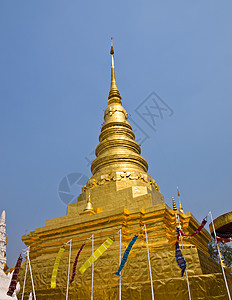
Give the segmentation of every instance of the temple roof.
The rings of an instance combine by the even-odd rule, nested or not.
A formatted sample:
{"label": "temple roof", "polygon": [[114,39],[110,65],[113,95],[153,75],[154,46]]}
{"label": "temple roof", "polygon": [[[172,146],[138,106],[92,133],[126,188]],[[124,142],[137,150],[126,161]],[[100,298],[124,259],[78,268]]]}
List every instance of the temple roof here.
{"label": "temple roof", "polygon": [[[227,213],[226,213],[218,217],[214,220],[214,224],[216,233],[216,235],[223,237],[228,237],[232,235],[232,211]],[[210,231],[212,235],[213,237],[214,235],[213,230],[212,223],[210,223],[209,226]]]}

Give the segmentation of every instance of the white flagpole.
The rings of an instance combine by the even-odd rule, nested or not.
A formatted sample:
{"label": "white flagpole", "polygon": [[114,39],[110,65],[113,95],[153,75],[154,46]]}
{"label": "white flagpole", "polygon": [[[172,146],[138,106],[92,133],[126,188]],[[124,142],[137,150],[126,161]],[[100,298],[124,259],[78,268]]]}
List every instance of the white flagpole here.
{"label": "white flagpole", "polygon": [[27,251],[29,268],[31,277],[32,286],[33,292],[34,300],[36,300],[35,290],[34,285],[32,271],[30,261],[29,255],[30,247],[29,247]]}
{"label": "white flagpole", "polygon": [[[121,229],[119,230],[120,238],[120,243],[119,258],[119,267],[121,263],[121,240],[122,238],[121,233]],[[119,281],[119,300],[121,300],[121,274],[120,272]]]}
{"label": "white flagpole", "polygon": [[72,239],[65,244],[69,244],[70,245],[69,256],[68,272],[67,281],[67,287],[66,296],[66,300],[68,300],[69,283],[70,271],[70,265],[71,255],[71,251]]}
{"label": "white flagpole", "polygon": [[23,300],[25,288],[26,278],[27,274],[28,262],[28,257],[27,259],[25,271],[24,280],[23,287],[22,296],[21,300]]}
{"label": "white flagpole", "polygon": [[[94,262],[92,265],[92,280],[91,295],[91,300],[93,300],[93,290],[94,276]],[[92,234],[92,256],[94,253],[94,234]]]}
{"label": "white flagpole", "polygon": [[213,220],[212,214],[211,210],[209,213],[211,217],[212,225],[214,233],[214,235],[216,242],[219,255],[221,266],[222,271],[226,287],[229,299],[230,300],[231,300],[231,297],[227,281],[225,274],[224,269],[222,262],[221,255],[220,256],[220,251],[216,236],[216,233]]}
{"label": "white flagpole", "polygon": [[145,223],[144,225],[145,234],[146,238],[147,252],[148,258],[149,270],[150,274],[151,288],[152,296],[152,300],[154,300],[154,293],[153,286],[152,273],[151,268],[150,257],[149,253],[148,240],[146,227]]}
{"label": "white flagpole", "polygon": [[[191,300],[191,296],[190,289],[189,281],[187,271],[187,263],[186,265],[186,269],[185,271],[187,283],[188,289],[189,299]],[[182,236],[180,233],[182,247],[182,251],[184,259],[185,259],[184,250]],[[178,218],[179,228],[181,231],[181,227],[179,215],[178,213]],[[185,261],[186,263],[186,260]]]}

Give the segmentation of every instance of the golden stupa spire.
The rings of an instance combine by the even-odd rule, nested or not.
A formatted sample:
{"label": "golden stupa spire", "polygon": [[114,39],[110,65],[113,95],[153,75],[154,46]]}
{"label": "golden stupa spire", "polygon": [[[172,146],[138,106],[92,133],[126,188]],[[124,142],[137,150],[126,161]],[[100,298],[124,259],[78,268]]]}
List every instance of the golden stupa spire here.
{"label": "golden stupa spire", "polygon": [[111,85],[109,94],[108,101],[109,104],[115,102],[117,102],[121,103],[121,97],[117,87],[115,76],[114,58],[113,40],[113,38],[111,38],[111,48],[110,52],[111,56]]}
{"label": "golden stupa spire", "polygon": [[181,206],[180,193],[177,185],[177,193],[179,200],[179,213],[184,213],[182,205]]}
{"label": "golden stupa spire", "polygon": [[176,213],[177,211],[177,209],[174,197],[172,197],[173,209]]}
{"label": "golden stupa spire", "polygon": [[91,170],[93,175],[100,175],[111,174],[115,172],[138,172],[147,173],[148,165],[145,159],[140,155],[141,151],[140,145],[135,140],[135,136],[131,126],[127,120],[128,119],[128,115],[124,107],[122,106],[121,97],[116,84],[114,66],[114,51],[111,39],[111,85],[108,100],[108,105],[104,114],[104,121],[99,138],[100,143],[98,145],[95,150],[96,158],[91,165]]}
{"label": "golden stupa spire", "polygon": [[172,197],[173,208],[174,214],[175,212],[175,217],[176,227],[180,228],[181,230],[181,227],[179,219],[179,214],[178,210],[176,206],[176,203],[174,197]]}

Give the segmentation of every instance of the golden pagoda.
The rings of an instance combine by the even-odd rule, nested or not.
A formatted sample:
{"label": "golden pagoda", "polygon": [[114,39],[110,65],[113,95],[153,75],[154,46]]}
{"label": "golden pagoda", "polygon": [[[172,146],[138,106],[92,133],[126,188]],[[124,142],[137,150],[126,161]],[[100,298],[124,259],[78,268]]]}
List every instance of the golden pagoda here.
{"label": "golden pagoda", "polygon": [[[68,272],[69,250],[67,246],[59,265],[56,288],[51,289],[51,278],[56,256],[61,247],[72,238],[71,270],[77,253],[84,242],[85,244],[78,261],[76,278],[69,286],[69,299],[90,299],[92,279],[91,267],[82,275],[78,270],[92,253],[92,245],[89,239],[93,234],[95,250],[109,237],[114,241],[108,250],[95,262],[94,269],[93,299],[119,299],[119,277],[113,274],[118,270],[119,262],[119,229],[122,234],[122,254],[135,234],[139,236],[130,253],[121,275],[121,287],[122,299],[144,300],[151,299],[151,286],[149,274],[146,238],[142,227],[146,223],[149,245],[150,259],[154,290],[154,296],[156,300],[188,299],[188,290],[185,276],[181,278],[181,271],[176,262],[175,255],[175,248],[177,219],[180,220],[181,228],[186,234],[192,234],[200,224],[190,212],[184,213],[182,207],[171,209],[166,203],[155,180],[147,174],[148,164],[141,154],[140,146],[135,140],[135,136],[131,126],[127,120],[128,116],[122,105],[121,97],[116,84],[114,60],[114,49],[111,45],[111,85],[108,100],[108,105],[104,114],[104,121],[99,138],[99,143],[96,149],[96,159],[92,162],[91,169],[93,175],[82,188],[82,192],[76,202],[68,205],[66,216],[48,220],[45,226],[37,229],[22,237],[23,242],[30,247],[30,257],[37,300],[65,299]],[[208,243],[210,239],[210,235],[204,228],[199,234],[191,238],[183,238],[185,259],[187,264],[188,275],[192,299],[227,299],[227,294],[220,267],[208,254]],[[31,283],[28,279],[25,290],[27,298],[31,290]],[[230,290],[232,287],[231,276],[227,273]],[[24,271],[22,267],[21,274],[21,287],[23,282]]]}

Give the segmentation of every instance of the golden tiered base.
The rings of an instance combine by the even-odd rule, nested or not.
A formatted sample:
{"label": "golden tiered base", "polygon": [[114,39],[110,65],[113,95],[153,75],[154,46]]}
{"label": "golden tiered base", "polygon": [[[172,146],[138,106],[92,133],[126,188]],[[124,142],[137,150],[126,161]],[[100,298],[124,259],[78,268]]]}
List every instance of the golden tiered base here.
{"label": "golden tiered base", "polygon": [[[137,182],[137,188],[133,180],[125,179],[124,184],[115,180],[91,190],[91,198],[96,214],[82,214],[86,202],[84,198],[85,192],[79,197],[79,201],[68,206],[67,216],[61,217],[56,219],[48,220],[45,227],[39,228],[22,238],[26,245],[31,247],[30,257],[37,299],[42,300],[54,299],[58,300],[65,299],[67,279],[69,247],[64,253],[59,266],[57,277],[57,288],[51,290],[50,285],[52,272],[56,256],[60,247],[72,238],[71,272],[75,257],[82,244],[87,243],[79,258],[76,277],[69,290],[69,299],[90,299],[91,281],[91,267],[82,276],[78,269],[91,254],[91,241],[87,239],[94,233],[94,244],[96,250],[109,236],[115,241],[110,247],[95,263],[94,274],[94,300],[118,299],[118,277],[114,274],[117,270],[119,263],[119,238],[118,231],[122,228],[122,252],[124,252],[130,241],[135,234],[140,234],[131,251],[122,273],[122,299],[139,299],[143,300],[151,299],[151,293],[145,235],[141,228],[145,223],[147,228],[154,286],[155,299],[188,299],[186,278],[181,276],[181,271],[176,263],[174,250],[176,238],[175,227],[176,218],[174,212],[164,203],[162,194],[150,184],[145,182]],[[185,253],[188,270],[192,299],[226,299],[226,290],[219,265],[208,256],[207,247],[210,236],[205,229],[194,237],[184,239]],[[195,231],[200,223],[189,213],[185,213],[180,216],[183,230],[188,234]],[[26,297],[32,289],[28,275],[26,287]],[[22,267],[20,274],[21,287],[23,283],[24,270]],[[227,274],[229,285],[232,292],[232,284],[231,275]]]}

